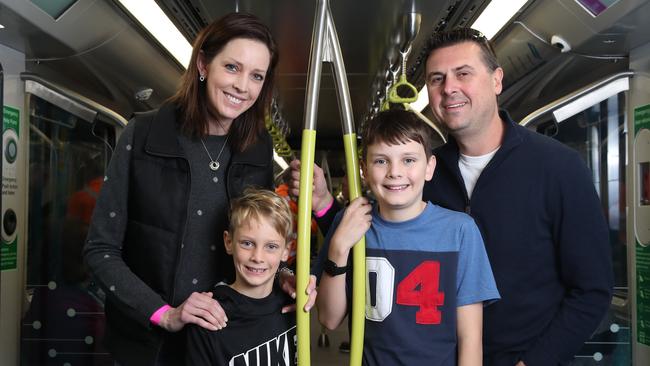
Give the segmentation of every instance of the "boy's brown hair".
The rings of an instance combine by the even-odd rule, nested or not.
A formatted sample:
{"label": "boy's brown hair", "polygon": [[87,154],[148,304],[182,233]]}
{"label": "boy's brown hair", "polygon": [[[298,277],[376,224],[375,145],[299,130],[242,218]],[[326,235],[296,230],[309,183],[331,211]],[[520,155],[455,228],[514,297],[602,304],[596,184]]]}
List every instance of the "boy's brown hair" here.
{"label": "boy's brown hair", "polygon": [[392,145],[403,144],[407,143],[409,140],[420,143],[424,148],[427,159],[431,158],[432,152],[432,139],[431,128],[418,118],[413,112],[397,109],[383,111],[379,113],[367,123],[362,135],[362,159],[365,161],[367,157],[367,146],[377,143],[384,143]]}
{"label": "boy's brown hair", "polygon": [[293,216],[291,212],[287,201],[272,191],[261,189],[247,188],[244,192],[242,196],[231,201],[229,217],[229,231],[232,236],[236,229],[247,224],[253,219],[259,222],[261,218],[265,218],[274,228],[277,232],[285,238],[285,242],[287,243],[292,230],[292,222]]}

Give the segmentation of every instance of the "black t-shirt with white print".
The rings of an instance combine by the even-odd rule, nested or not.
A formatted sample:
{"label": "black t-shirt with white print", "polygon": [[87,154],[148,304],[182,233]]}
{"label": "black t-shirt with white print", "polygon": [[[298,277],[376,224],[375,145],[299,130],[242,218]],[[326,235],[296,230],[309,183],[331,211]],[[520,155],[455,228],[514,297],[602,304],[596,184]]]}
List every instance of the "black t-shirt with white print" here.
{"label": "black t-shirt with white print", "polygon": [[211,331],[192,324],[187,329],[187,365],[199,366],[208,365],[228,365],[271,366],[282,365],[291,366],[296,365],[296,328],[295,313],[282,314],[281,310],[283,306],[294,301],[289,296],[276,286],[267,298],[257,299],[248,297],[239,293],[226,284],[216,286],[213,292],[213,296],[223,308],[228,318],[227,327],[218,331]]}

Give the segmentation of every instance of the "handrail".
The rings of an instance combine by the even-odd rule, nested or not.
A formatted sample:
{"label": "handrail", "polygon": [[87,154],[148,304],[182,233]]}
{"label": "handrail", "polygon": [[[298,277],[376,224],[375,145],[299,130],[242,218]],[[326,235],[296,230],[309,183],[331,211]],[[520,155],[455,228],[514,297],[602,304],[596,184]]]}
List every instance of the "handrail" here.
{"label": "handrail", "polygon": [[[296,280],[297,292],[297,309],[298,365],[303,366],[310,366],[309,315],[302,310],[307,300],[307,296],[304,292],[309,280],[311,205],[316,135],[316,123],[320,83],[323,61],[332,63],[342,123],[343,134],[350,199],[353,200],[361,195],[360,175],[351,100],[340,46],[329,6],[329,0],[318,0],[317,4],[312,37],[305,109],[305,123],[302,136],[299,208],[298,209],[298,219],[297,276]],[[351,348],[350,365],[361,365],[365,316],[365,241],[363,237],[353,248],[354,262],[353,282]]]}
{"label": "handrail", "polygon": [[[50,99],[54,98],[58,100],[56,104],[63,107],[66,111],[92,122],[98,112],[108,118],[120,127],[124,127],[128,122],[126,119],[114,111],[109,109],[94,101],[80,94],[50,82],[33,73],[22,72],[20,75],[21,80],[25,81],[26,92],[36,95],[50,102],[54,102]],[[48,90],[42,90],[41,86]]]}
{"label": "handrail", "polygon": [[532,127],[542,115],[562,107],[576,100],[581,97],[594,91],[614,81],[624,78],[630,78],[635,75],[635,71],[626,71],[611,75],[605,78],[590,84],[576,91],[558,99],[540,108],[529,114],[520,121],[520,125],[527,127],[530,125]]}
{"label": "handrail", "polygon": [[[405,52],[400,50],[401,58],[401,74],[399,78],[392,86],[389,91],[387,99],[390,103],[412,103],[416,101],[418,97],[418,91],[415,86],[408,82],[406,75],[406,63],[408,55],[411,49],[410,44],[408,48]],[[405,87],[413,93],[410,97],[403,97],[399,95],[398,90],[399,87]]]}

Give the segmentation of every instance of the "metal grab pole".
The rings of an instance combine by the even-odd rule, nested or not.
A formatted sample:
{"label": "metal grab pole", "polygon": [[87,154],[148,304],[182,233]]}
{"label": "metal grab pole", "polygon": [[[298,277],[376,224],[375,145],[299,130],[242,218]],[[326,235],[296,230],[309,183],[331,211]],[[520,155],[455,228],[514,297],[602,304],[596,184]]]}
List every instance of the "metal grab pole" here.
{"label": "metal grab pole", "polygon": [[[308,298],[304,293],[309,277],[309,264],[311,205],[316,132],[315,128],[318,108],[318,102],[322,62],[332,62],[335,76],[344,135],[344,141],[350,198],[355,199],[361,195],[359,169],[350,96],[340,47],[329,8],[328,0],[318,0],[312,38],[305,110],[305,123],[302,138],[301,154],[300,191],[298,210],[297,286],[297,318],[298,362],[299,366],[310,366],[309,315],[302,310]],[[365,316],[365,241],[363,237],[353,248],[354,257],[352,325],[350,365],[361,365]]]}
{"label": "metal grab pole", "polygon": [[[355,131],[354,127],[352,107],[343,59],[335,27],[330,13],[328,11],[327,24],[330,48],[331,53],[339,105],[342,121],[343,138],[350,200],[353,200],[361,196],[360,174]],[[360,366],[362,361],[365,320],[366,276],[365,259],[365,236],[353,246],[353,289],[351,314],[352,318],[350,365],[355,366]]]}
{"label": "metal grab pole", "polygon": [[326,21],[327,1],[320,1],[317,7],[312,37],[307,90],[305,105],[305,123],[302,135],[301,154],[301,170],[300,189],[298,205],[298,223],[296,283],[297,305],[296,315],[297,319],[297,338],[298,366],[310,366],[310,315],[302,310],[308,299],[304,291],[308,283],[309,275],[310,244],[311,205],[316,132],[315,128],[317,115],[324,37],[326,29]]}

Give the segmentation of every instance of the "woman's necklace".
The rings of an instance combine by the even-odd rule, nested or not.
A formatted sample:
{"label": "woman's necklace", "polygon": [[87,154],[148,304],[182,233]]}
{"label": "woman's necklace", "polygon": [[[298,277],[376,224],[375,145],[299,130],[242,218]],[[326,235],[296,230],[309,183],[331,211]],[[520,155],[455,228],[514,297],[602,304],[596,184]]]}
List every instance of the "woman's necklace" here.
{"label": "woman's necklace", "polygon": [[220,165],[219,159],[228,141],[229,135],[230,134],[228,134],[221,149],[218,154],[216,158],[217,159],[212,159],[211,155],[204,142],[203,138],[201,136],[200,140],[210,160],[209,166],[210,170],[215,171],[215,172],[219,169]]}

